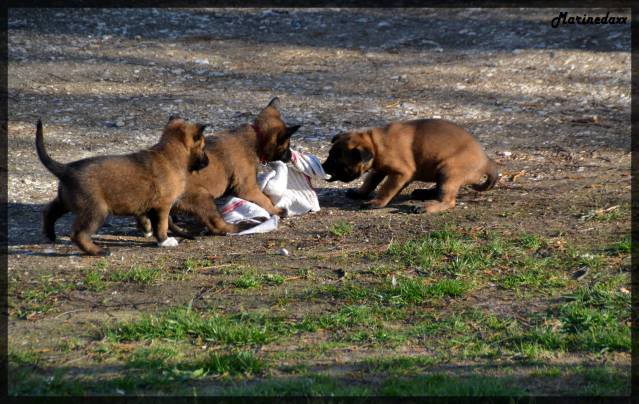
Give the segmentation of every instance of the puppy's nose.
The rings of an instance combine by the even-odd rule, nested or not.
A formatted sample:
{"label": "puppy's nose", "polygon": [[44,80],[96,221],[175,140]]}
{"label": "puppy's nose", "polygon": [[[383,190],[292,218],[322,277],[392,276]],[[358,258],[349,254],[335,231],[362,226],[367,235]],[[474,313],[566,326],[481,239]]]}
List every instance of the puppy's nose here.
{"label": "puppy's nose", "polygon": [[200,162],[199,164],[201,170],[209,165],[209,159],[207,154],[204,154],[202,158],[201,157]]}
{"label": "puppy's nose", "polygon": [[283,162],[290,162],[291,160],[292,154],[289,148],[285,153],[282,159]]}

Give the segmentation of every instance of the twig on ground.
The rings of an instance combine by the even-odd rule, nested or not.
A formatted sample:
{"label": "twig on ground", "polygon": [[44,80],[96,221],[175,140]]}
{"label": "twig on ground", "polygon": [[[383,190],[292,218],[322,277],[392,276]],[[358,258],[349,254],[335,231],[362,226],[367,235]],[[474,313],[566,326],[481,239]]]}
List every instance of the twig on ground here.
{"label": "twig on ground", "polygon": [[81,311],[85,311],[87,309],[74,309],[76,310],[71,310],[60,314],[54,317],[56,320],[64,315],[73,313]]}

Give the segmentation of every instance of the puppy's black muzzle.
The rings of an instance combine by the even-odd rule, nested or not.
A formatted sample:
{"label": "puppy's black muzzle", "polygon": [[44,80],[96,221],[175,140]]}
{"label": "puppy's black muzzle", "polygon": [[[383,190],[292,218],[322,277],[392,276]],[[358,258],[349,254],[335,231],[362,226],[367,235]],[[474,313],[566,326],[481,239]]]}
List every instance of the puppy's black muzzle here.
{"label": "puppy's black muzzle", "polygon": [[290,149],[287,149],[282,156],[280,160],[286,163],[291,161],[292,157],[292,153]]}
{"label": "puppy's black muzzle", "polygon": [[356,179],[360,176],[352,173],[348,173],[342,169],[336,169],[328,160],[322,164],[322,166],[326,174],[327,174],[331,177],[325,180],[329,182],[339,181],[347,183]]}
{"label": "puppy's black muzzle", "polygon": [[197,171],[201,170],[205,168],[209,165],[209,160],[208,156],[205,152],[201,157],[197,158],[195,162],[189,167],[189,171]]}

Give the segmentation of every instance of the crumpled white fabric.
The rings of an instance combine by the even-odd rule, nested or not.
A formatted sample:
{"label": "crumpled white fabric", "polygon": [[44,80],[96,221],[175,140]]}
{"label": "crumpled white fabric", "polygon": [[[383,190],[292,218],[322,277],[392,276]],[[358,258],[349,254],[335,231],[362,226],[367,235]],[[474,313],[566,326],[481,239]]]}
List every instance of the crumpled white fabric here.
{"label": "crumpled white fabric", "polygon": [[[276,161],[267,164],[272,170],[258,175],[258,184],[260,188],[272,201],[276,207],[286,209],[288,216],[299,215],[310,212],[316,212],[320,210],[318,198],[312,186],[312,179],[324,179],[326,175],[318,158],[311,154],[303,153],[292,150],[291,163]],[[275,215],[271,217],[269,213],[258,205],[237,197],[231,196],[220,202],[223,204],[220,210],[225,220],[229,223],[254,223],[258,225],[235,234],[240,235],[266,232],[276,230],[279,222],[279,217]]]}

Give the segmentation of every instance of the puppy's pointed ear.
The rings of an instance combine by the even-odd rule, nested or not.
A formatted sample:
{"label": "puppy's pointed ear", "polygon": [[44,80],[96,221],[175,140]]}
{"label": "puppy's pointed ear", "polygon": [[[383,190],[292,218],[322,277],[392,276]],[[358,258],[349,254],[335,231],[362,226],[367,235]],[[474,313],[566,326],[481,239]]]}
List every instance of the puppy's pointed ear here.
{"label": "puppy's pointed ear", "polygon": [[206,124],[197,123],[196,126],[197,124],[198,133],[201,134],[202,134],[208,125]]}
{"label": "puppy's pointed ear", "polygon": [[289,138],[296,132],[297,132],[301,125],[293,125],[295,126],[291,126],[287,127],[286,133],[286,137],[290,137]]}
{"label": "puppy's pointed ear", "polygon": [[331,140],[331,143],[335,143],[343,134],[344,133],[340,133],[336,134]]}
{"label": "puppy's pointed ear", "polygon": [[268,105],[261,110],[258,115],[256,119],[256,121],[261,117],[269,117],[272,112],[273,111],[268,109],[270,108],[274,109],[279,115],[279,106],[280,102],[278,97],[274,97],[268,104]]}
{"label": "puppy's pointed ear", "polygon": [[287,140],[299,129],[301,125],[297,125],[293,126],[287,127],[285,131],[279,134],[277,139],[279,144],[283,143]]}
{"label": "puppy's pointed ear", "polygon": [[280,103],[280,101],[278,97],[274,97],[269,103],[267,106],[268,107],[272,107],[276,109],[279,109]]}
{"label": "puppy's pointed ear", "polygon": [[180,116],[177,114],[172,114],[169,118],[168,122],[170,122],[176,119],[180,119]]}
{"label": "puppy's pointed ear", "polygon": [[354,151],[357,155],[358,158],[361,162],[366,163],[373,159],[373,155],[372,153],[369,149],[365,148],[359,147],[354,149]]}

